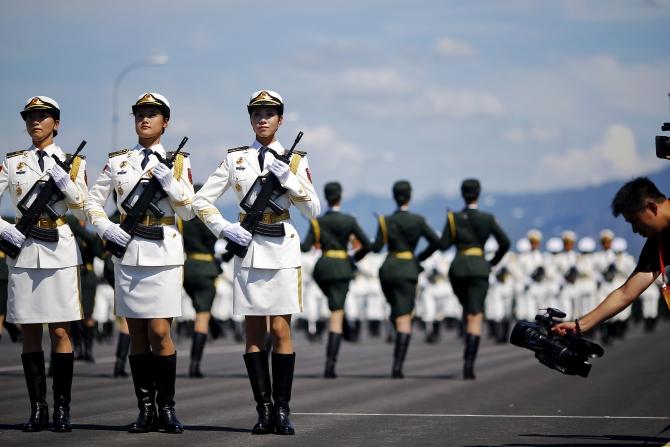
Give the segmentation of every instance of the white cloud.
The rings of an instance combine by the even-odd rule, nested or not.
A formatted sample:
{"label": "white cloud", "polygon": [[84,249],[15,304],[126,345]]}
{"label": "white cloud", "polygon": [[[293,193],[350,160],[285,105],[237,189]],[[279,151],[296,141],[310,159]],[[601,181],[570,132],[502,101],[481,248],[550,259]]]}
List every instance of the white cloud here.
{"label": "white cloud", "polygon": [[362,185],[362,174],[367,159],[364,153],[353,143],[348,141],[331,127],[325,126],[304,129],[305,137],[301,144],[308,153],[308,157],[314,179],[318,187],[329,181],[340,181],[343,185],[347,185],[350,192],[354,189],[355,185]]}
{"label": "white cloud", "polygon": [[530,181],[531,185],[540,190],[553,189],[557,187],[579,187],[591,185],[597,185],[609,180],[622,179],[645,173],[657,167],[653,159],[640,157],[636,150],[635,138],[632,129],[622,125],[611,125],[600,140],[587,149],[573,148],[564,153],[546,155],[540,161]]}
{"label": "white cloud", "polygon": [[577,0],[564,0],[562,5],[565,11],[567,18],[580,21],[626,21],[648,19],[657,19],[670,16],[670,0],[607,0],[606,2]]}
{"label": "white cloud", "polygon": [[408,93],[414,90],[415,86],[395,70],[388,68],[380,68],[376,69],[366,68],[353,68],[336,75],[333,87],[342,92],[353,95],[360,94],[370,95],[375,94],[394,95],[404,93]]}
{"label": "white cloud", "polygon": [[450,57],[451,56],[472,56],[474,53],[474,49],[468,43],[447,37],[441,37],[436,44],[436,49],[438,53],[444,56]]}
{"label": "white cloud", "polygon": [[556,140],[560,134],[558,128],[531,126],[526,128],[516,127],[511,128],[505,131],[502,136],[503,140],[515,143],[537,142],[544,143]]}

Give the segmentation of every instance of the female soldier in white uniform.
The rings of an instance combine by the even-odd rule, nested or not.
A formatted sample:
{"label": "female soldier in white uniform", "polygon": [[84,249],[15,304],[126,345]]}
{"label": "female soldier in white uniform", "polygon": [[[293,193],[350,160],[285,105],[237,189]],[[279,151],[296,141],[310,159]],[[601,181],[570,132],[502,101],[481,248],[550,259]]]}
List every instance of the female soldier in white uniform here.
{"label": "female soldier in white uniform", "polygon": [[[226,238],[249,248],[244,258],[235,257],[234,270],[234,313],[246,316],[246,352],[244,358],[257,406],[259,418],[251,433],[258,434],[274,433],[292,435],[294,430],[289,419],[289,406],[295,359],[291,338],[290,324],[291,314],[302,311],[302,277],[300,250],[300,239],[293,225],[288,209],[292,203],[309,219],[317,217],[320,210],[319,200],[311,182],[308,163],[305,152],[294,152],[289,165],[273,157],[272,150],[281,155],[287,151],[275,138],[275,134],[282,122],[283,100],[276,92],[265,90],[253,94],[248,105],[251,124],[256,137],[252,145],[228,150],[228,155],[194,198],[193,207],[198,216],[218,238]],[[284,236],[270,236],[256,233],[252,236],[238,222],[232,223],[222,217],[213,204],[228,188],[233,187],[238,200],[242,200],[253,185],[257,177],[268,172],[273,173],[286,191],[274,201],[285,211],[277,214],[267,208],[262,222],[278,230],[283,225]],[[272,365],[272,384],[270,380],[267,353],[263,351],[268,317],[273,340]]]}
{"label": "female soldier in white uniform", "polygon": [[[135,119],[135,129],[140,141],[133,149],[125,149],[111,153],[102,173],[91,190],[86,206],[86,213],[102,239],[127,247],[121,259],[115,257],[115,307],[117,315],[127,318],[131,339],[131,354],[129,358],[140,414],[130,428],[129,432],[146,432],[157,428],[170,433],[181,433],[184,429],[176,416],[174,407],[176,352],[170,333],[171,318],[181,315],[181,301],[184,255],[182,237],[176,226],[175,213],[187,220],[193,217],[189,206],[194,194],[191,179],[190,163],[186,154],[178,155],[171,170],[156,157],[168,158],[172,156],[161,146],[160,140],[170,118],[170,105],[166,98],[156,93],[147,93],[140,96],[132,109]],[[121,204],[130,196],[130,204],[138,192],[132,192],[139,180],[147,180],[152,176],[156,177],[167,196],[157,202],[165,217],[159,218],[148,212],[142,219],[142,225],[162,228],[163,240],[149,240],[136,235],[131,238],[119,225],[111,222],[103,208],[109,196],[116,190],[116,201],[123,222],[125,216]],[[155,403],[159,407],[157,417]]]}
{"label": "female soldier in white uniform", "polygon": [[60,111],[58,103],[45,95],[29,98],[21,114],[26,124],[26,129],[32,140],[32,146],[26,150],[9,153],[0,170],[0,196],[7,188],[18,220],[22,217],[17,204],[28,195],[35,184],[52,178],[65,197],[50,205],[61,216],[55,220],[44,215],[35,226],[42,232],[51,233],[50,241],[42,240],[44,235],[30,234],[27,238],[12,224],[0,219],[0,238],[22,249],[15,259],[7,258],[9,268],[7,321],[21,324],[24,333],[22,361],[31,404],[31,415],[23,430],[31,432],[46,429],[48,424],[48,410],[46,400],[46,375],[41,341],[43,323],[48,323],[52,346],[54,408],[53,419],[55,431],[71,431],[69,412],[73,367],[73,354],[69,336],[70,322],[82,319],[78,272],[78,265],[82,262],[75,238],[63,216],[69,207],[78,218],[84,218],[83,209],[87,191],[85,180],[85,163],[82,157],[74,157],[69,174],[55,163],[53,156],[64,162],[68,156],[54,142],[60,119]]}

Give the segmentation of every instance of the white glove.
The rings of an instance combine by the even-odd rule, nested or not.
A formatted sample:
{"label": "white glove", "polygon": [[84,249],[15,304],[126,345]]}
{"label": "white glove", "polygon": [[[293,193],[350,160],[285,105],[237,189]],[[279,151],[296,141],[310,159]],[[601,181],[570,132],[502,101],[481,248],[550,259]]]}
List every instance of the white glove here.
{"label": "white glove", "polygon": [[249,245],[252,239],[252,234],[242,227],[239,222],[235,222],[227,225],[222,231],[220,236],[225,238],[240,245],[245,247]]}
{"label": "white glove", "polygon": [[286,183],[290,174],[290,170],[289,165],[277,159],[273,156],[271,152],[268,152],[265,157],[265,165],[270,172],[274,174],[282,185]]}
{"label": "white glove", "polygon": [[0,237],[5,240],[18,247],[20,247],[24,244],[26,237],[20,231],[16,229],[15,225],[9,225],[0,233]]}
{"label": "white glove", "polygon": [[162,163],[158,163],[157,165],[152,168],[152,172],[159,182],[164,189],[168,188],[173,178],[172,170]]}
{"label": "white glove", "polygon": [[70,178],[68,173],[58,165],[56,163],[49,171],[49,173],[60,190],[64,192],[68,184]]}
{"label": "white glove", "polygon": [[131,239],[131,236],[121,228],[119,224],[113,224],[104,232],[103,237],[106,240],[117,244],[123,247],[127,246]]}

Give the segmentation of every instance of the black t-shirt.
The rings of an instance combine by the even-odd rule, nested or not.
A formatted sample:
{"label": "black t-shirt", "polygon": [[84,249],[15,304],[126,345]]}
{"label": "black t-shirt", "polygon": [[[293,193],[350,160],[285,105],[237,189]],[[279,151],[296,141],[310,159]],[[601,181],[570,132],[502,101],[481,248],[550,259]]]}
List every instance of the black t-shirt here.
{"label": "black t-shirt", "polygon": [[666,234],[652,238],[648,238],[643,247],[639,257],[638,263],[635,270],[637,272],[660,272],[659,246],[659,237],[663,242],[663,251],[664,255],[663,262],[666,268],[670,266],[670,235]]}

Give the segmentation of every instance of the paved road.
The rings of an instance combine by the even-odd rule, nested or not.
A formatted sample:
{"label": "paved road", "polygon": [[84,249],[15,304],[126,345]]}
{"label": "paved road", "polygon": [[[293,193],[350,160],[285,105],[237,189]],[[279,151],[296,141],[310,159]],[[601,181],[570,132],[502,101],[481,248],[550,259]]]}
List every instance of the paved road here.
{"label": "paved road", "polygon": [[10,344],[6,336],[0,344],[0,445],[67,446],[199,445],[253,446],[274,445],[313,446],[595,446],[659,446],[670,442],[670,411],[666,403],[670,394],[668,344],[670,323],[661,323],[653,335],[633,327],[625,341],[607,347],[605,357],[596,360],[589,379],[565,376],[538,364],[530,351],[485,341],[480,349],[476,382],[460,380],[462,346],[454,333],[444,334],[441,343],[427,346],[417,334],[408,354],[405,380],[388,379],[393,347],[379,339],[368,339],[356,344],[343,344],[338,369],[338,380],[322,380],[323,344],[311,344],[297,335],[297,366],[292,405],[293,419],[297,429],[296,437],[253,436],[248,433],[255,420],[255,410],[241,355],[243,346],[221,339],[207,346],[203,366],[207,377],[198,381],[185,377],[189,342],[180,343],[177,388],[177,412],[188,431],[181,435],[155,434],[132,435],[125,432],[126,425],[137,416],[131,379],[111,379],[113,346],[98,346],[96,364],[76,363],[72,407],[74,430],[70,435],[47,432],[26,435],[19,430],[29,410],[17,345]]}

